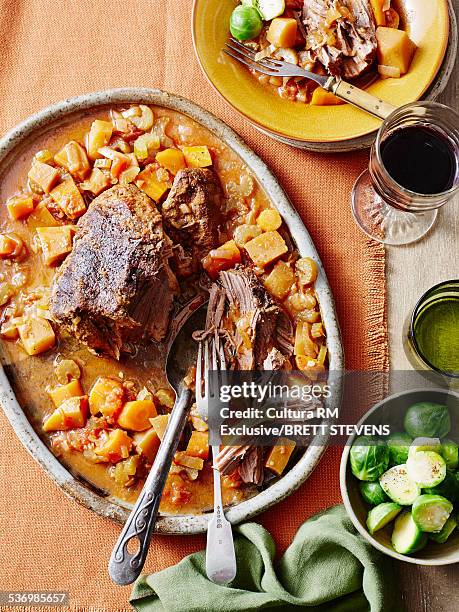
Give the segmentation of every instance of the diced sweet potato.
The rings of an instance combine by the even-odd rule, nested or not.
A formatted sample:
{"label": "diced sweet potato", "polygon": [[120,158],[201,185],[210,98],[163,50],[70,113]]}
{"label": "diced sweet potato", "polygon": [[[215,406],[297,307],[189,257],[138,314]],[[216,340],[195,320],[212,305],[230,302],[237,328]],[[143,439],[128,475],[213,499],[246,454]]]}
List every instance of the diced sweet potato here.
{"label": "diced sweet potato", "polygon": [[111,121],[94,120],[90,128],[90,130],[87,136],[87,149],[89,158],[93,161],[103,156],[97,151],[108,144],[111,138],[113,131],[113,125]]}
{"label": "diced sweet potato", "polygon": [[82,387],[80,381],[77,378],[64,385],[60,385],[51,389],[46,389],[53,402],[56,407],[58,407],[65,401],[73,397],[80,397],[84,395]]}
{"label": "diced sweet potato", "polygon": [[169,186],[167,182],[158,179],[154,166],[150,164],[151,165],[146,166],[144,170],[138,174],[135,184],[150,197],[155,201],[159,201],[169,188]]}
{"label": "diced sweet potato", "polygon": [[220,271],[227,270],[234,267],[235,265],[241,261],[241,253],[234,240],[230,240],[216,249],[211,250],[209,254],[202,260],[203,267],[209,276],[214,280],[218,278]]}
{"label": "diced sweet potato", "polygon": [[295,355],[301,355],[315,358],[317,354],[317,348],[310,335],[310,329],[311,327],[309,323],[299,320],[297,324],[295,335],[295,339],[294,352]]}
{"label": "diced sweet potato", "polygon": [[280,476],[283,472],[295,448],[295,442],[285,438],[278,441],[280,443],[271,448],[266,460],[265,465],[269,470]]}
{"label": "diced sweet potato", "polygon": [[265,232],[277,230],[282,224],[282,220],[281,216],[277,210],[273,209],[265,209],[258,216],[256,221],[260,228]]}
{"label": "diced sweet potato", "polygon": [[67,217],[71,219],[75,219],[82,215],[86,210],[86,206],[83,198],[72,177],[68,177],[56,186],[50,193],[50,195]]}
{"label": "diced sweet potato", "polygon": [[43,255],[43,259],[46,265],[53,266],[61,261],[72,251],[72,241],[75,230],[74,226],[68,225],[53,227],[38,227],[36,230],[40,245]]}
{"label": "diced sweet potato", "polygon": [[48,320],[40,317],[31,317],[26,319],[24,323],[18,327],[19,335],[25,350],[29,355],[36,355],[46,351],[53,347],[55,343],[55,335],[52,327]]}
{"label": "diced sweet potato", "polygon": [[381,26],[376,29],[376,36],[378,45],[377,50],[378,64],[388,66],[392,66],[399,69],[402,75],[408,71],[414,54],[417,47],[413,41],[411,41],[405,31]]}
{"label": "diced sweet potato", "polygon": [[282,236],[276,231],[263,232],[261,235],[246,243],[244,247],[254,264],[263,268],[287,252],[288,248]]}
{"label": "diced sweet potato", "polygon": [[6,204],[9,215],[11,219],[15,220],[22,219],[26,217],[32,213],[34,209],[34,201],[32,197],[33,196],[20,195],[14,196],[8,199]]}
{"label": "diced sweet potato", "polygon": [[91,389],[89,396],[89,406],[91,414],[95,415],[100,413],[106,417],[117,417],[123,407],[125,391],[121,381],[107,377],[101,376],[97,378]]}
{"label": "diced sweet potato", "polygon": [[315,88],[312,94],[310,104],[319,106],[323,105],[325,106],[346,104],[343,100],[339,98],[332,93],[327,91],[320,86]]}
{"label": "diced sweet potato", "polygon": [[101,171],[98,167],[94,167],[89,178],[89,179],[79,184],[84,191],[89,191],[95,195],[99,195],[103,190],[110,186],[111,182],[108,176]]}
{"label": "diced sweet potato", "polygon": [[154,402],[149,400],[135,400],[133,401],[126,402],[118,418],[118,424],[123,428],[134,431],[142,431],[148,429],[150,426],[150,419],[158,415]]}
{"label": "diced sweet potato", "polygon": [[28,178],[42,189],[45,193],[49,193],[56,184],[60,178],[60,174],[59,171],[48,164],[43,163],[35,159],[28,174]]}
{"label": "diced sweet potato", "polygon": [[132,444],[132,440],[123,429],[116,429],[109,432],[107,438],[99,447],[95,449],[95,453],[99,458],[100,460],[113,463],[117,462],[128,457]]}
{"label": "diced sweet potato", "polygon": [[370,4],[372,9],[375,20],[376,26],[386,26],[386,22],[385,11],[382,9],[387,0],[370,0]]}
{"label": "diced sweet potato", "polygon": [[199,470],[203,469],[204,461],[201,457],[191,456],[185,452],[181,451],[176,452],[173,460],[175,464],[187,467],[193,469]]}
{"label": "diced sweet potato", "polygon": [[291,267],[283,261],[278,261],[264,282],[264,285],[271,294],[278,299],[283,300],[288,294],[295,280],[295,274]]}
{"label": "diced sweet potato", "polygon": [[38,227],[53,227],[61,225],[54,217],[43,202],[40,202],[36,207],[32,213],[28,216],[27,221],[27,227],[30,231],[34,231]]}
{"label": "diced sweet potato", "polygon": [[178,171],[186,167],[186,163],[185,158],[183,153],[178,149],[169,148],[164,150],[157,153],[155,158],[158,163],[169,171],[174,175],[177,175]]}
{"label": "diced sweet potato", "polygon": [[55,155],[54,160],[56,164],[63,167],[73,176],[81,181],[87,176],[90,170],[90,164],[85,149],[80,144],[75,141],[70,141]]}
{"label": "diced sweet potato", "polygon": [[155,458],[160,445],[161,441],[154,428],[147,429],[148,430],[134,434],[133,438],[135,447],[151,462],[153,462]]}
{"label": "diced sweet potato", "polygon": [[162,442],[164,436],[167,426],[169,418],[169,414],[162,414],[150,419],[150,423],[153,428]]}
{"label": "diced sweet potato", "polygon": [[266,37],[268,41],[276,47],[281,48],[286,48],[293,47],[295,44],[297,33],[297,21],[293,18],[274,18],[269,27]]}
{"label": "diced sweet potato", "polygon": [[197,457],[205,460],[208,459],[209,453],[209,436],[208,432],[193,431],[192,433],[186,449],[186,454],[193,457]]}
{"label": "diced sweet potato", "polygon": [[43,429],[45,432],[66,430],[80,428],[85,425],[87,416],[87,396],[82,396],[78,397],[71,397],[67,399],[49,416],[44,420]]}
{"label": "diced sweet potato", "polygon": [[207,167],[212,165],[212,159],[209,150],[207,146],[183,146],[182,151],[188,166],[194,168],[198,168]]}

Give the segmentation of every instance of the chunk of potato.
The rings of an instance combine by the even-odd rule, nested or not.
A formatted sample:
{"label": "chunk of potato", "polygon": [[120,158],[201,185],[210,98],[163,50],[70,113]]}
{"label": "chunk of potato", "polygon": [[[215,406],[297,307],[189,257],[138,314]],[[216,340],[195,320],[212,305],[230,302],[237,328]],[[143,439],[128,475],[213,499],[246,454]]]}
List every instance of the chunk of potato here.
{"label": "chunk of potato", "polygon": [[186,161],[187,165],[192,168],[200,168],[207,167],[212,165],[212,158],[210,154],[209,150],[207,146],[183,146],[182,151]]}
{"label": "chunk of potato", "polygon": [[310,103],[312,105],[325,106],[346,104],[343,100],[339,98],[332,93],[327,91],[319,86],[313,91]]}
{"label": "chunk of potato", "polygon": [[165,388],[161,388],[156,391],[155,396],[159,403],[164,406],[170,410],[174,407],[175,401],[175,392],[171,389]]}
{"label": "chunk of potato", "polygon": [[150,419],[150,423],[161,441],[163,440],[164,436],[167,426],[169,418],[169,414],[162,414]]}
{"label": "chunk of potato", "polygon": [[169,188],[168,182],[159,180],[157,176],[153,165],[149,164],[143,171],[138,174],[135,184],[150,197],[155,201],[159,201]]}
{"label": "chunk of potato", "polygon": [[277,230],[282,224],[282,220],[281,216],[277,210],[273,209],[266,209],[261,212],[257,218],[256,222],[264,232]]}
{"label": "chunk of potato", "polygon": [[67,217],[71,219],[75,219],[82,215],[86,210],[85,202],[72,177],[68,177],[56,186],[50,193],[50,195]]}
{"label": "chunk of potato", "polygon": [[89,174],[90,168],[90,164],[85,149],[80,144],[75,141],[70,141],[55,155],[54,159],[55,163],[64,168],[73,176],[81,181]]}
{"label": "chunk of potato", "polygon": [[157,153],[155,158],[158,163],[169,171],[175,176],[179,170],[186,168],[186,163],[185,158],[183,152],[178,149],[169,148],[164,150]]}
{"label": "chunk of potato", "polygon": [[97,196],[105,189],[110,186],[111,183],[109,177],[104,174],[98,167],[94,167],[88,179],[80,184],[80,186],[83,190],[88,191],[92,193]]}
{"label": "chunk of potato", "polygon": [[43,163],[35,159],[28,174],[28,178],[42,189],[45,193],[49,193],[58,181],[60,179],[60,175],[59,171],[48,164]]}
{"label": "chunk of potato", "polygon": [[297,21],[293,18],[286,18],[280,17],[273,19],[269,27],[266,37],[268,41],[276,47],[281,48],[287,48],[292,47],[295,45],[297,33]]}
{"label": "chunk of potato", "polygon": [[192,433],[186,449],[186,454],[193,457],[197,457],[203,459],[208,459],[209,453],[209,436],[208,432],[193,431]]}
{"label": "chunk of potato", "polygon": [[310,335],[310,331],[311,327],[309,323],[302,321],[298,321],[296,328],[295,336],[294,355],[301,355],[315,358],[317,355],[317,348]]}
{"label": "chunk of potato", "polygon": [[50,212],[44,203],[40,202],[36,207],[32,213],[28,216],[27,221],[27,227],[30,231],[34,231],[38,227],[55,227],[61,225]]}
{"label": "chunk of potato", "polygon": [[73,236],[75,232],[75,227],[70,225],[53,227],[38,227],[36,230],[43,256],[44,263],[50,267],[61,261],[71,252]]}
{"label": "chunk of potato", "polygon": [[272,447],[265,461],[265,466],[271,471],[280,476],[283,472],[295,448],[295,443],[291,440],[284,438],[278,441],[280,442],[276,446]]}
{"label": "chunk of potato", "polygon": [[97,151],[108,144],[111,138],[113,131],[113,126],[112,122],[100,120],[97,119],[93,121],[87,136],[87,149],[89,158],[92,160],[98,159],[103,156]]}
{"label": "chunk of potato", "polygon": [[65,400],[57,407],[53,413],[44,420],[43,429],[45,432],[66,430],[84,427],[87,416],[87,396],[70,397]]}
{"label": "chunk of potato", "polygon": [[262,229],[259,225],[251,224],[241,224],[235,228],[233,237],[236,244],[239,248],[243,248],[246,243],[254,238],[258,236],[262,233]]}
{"label": "chunk of potato", "polygon": [[121,381],[111,378],[103,376],[99,376],[96,380],[91,389],[89,396],[89,406],[91,414],[95,415],[100,413],[106,417],[116,417],[121,411],[124,401],[125,391]]}
{"label": "chunk of potato", "polygon": [[408,71],[414,54],[417,47],[413,41],[411,41],[405,31],[381,26],[376,29],[378,64],[387,66],[391,66],[399,69],[402,75]]}
{"label": "chunk of potato", "polygon": [[382,9],[387,0],[370,0],[370,4],[372,9],[375,20],[376,26],[386,26],[386,20],[385,11]]}
{"label": "chunk of potato", "polygon": [[142,431],[148,429],[150,426],[150,418],[157,416],[157,412],[154,402],[149,400],[134,400],[125,403],[118,418],[118,424],[125,429],[136,431]]}
{"label": "chunk of potato", "polygon": [[316,262],[312,258],[308,257],[302,257],[296,261],[295,266],[296,271],[298,275],[299,281],[301,285],[309,285],[315,282],[317,278],[318,274],[318,267]]}
{"label": "chunk of potato", "polygon": [[153,462],[155,458],[160,445],[161,440],[153,427],[148,430],[134,434],[133,439],[135,447],[151,462]]}
{"label": "chunk of potato", "polygon": [[173,461],[176,465],[179,465],[193,469],[200,470],[203,468],[204,462],[202,458],[197,457],[188,455],[185,451],[179,451],[175,453]]}
{"label": "chunk of potato", "polygon": [[9,215],[11,219],[15,220],[22,219],[26,217],[32,213],[34,209],[34,202],[32,196],[18,195],[19,196],[14,196],[8,199],[6,204]]}
{"label": "chunk of potato", "polygon": [[203,267],[207,273],[213,280],[217,279],[220,272],[231,268],[241,261],[241,254],[234,240],[230,240],[216,249],[211,250],[209,254],[202,260]]}
{"label": "chunk of potato", "polygon": [[122,429],[115,429],[110,431],[105,441],[94,451],[101,461],[115,463],[128,457],[132,445],[132,441],[128,434]]}
{"label": "chunk of potato", "polygon": [[55,387],[51,389],[46,389],[53,402],[56,407],[58,407],[65,401],[73,397],[80,397],[85,396],[79,380],[75,379],[64,385],[60,385]]}
{"label": "chunk of potato", "polygon": [[283,300],[288,294],[295,280],[295,274],[291,267],[283,261],[278,261],[264,282],[264,285],[271,294],[278,299]]}
{"label": "chunk of potato", "polygon": [[288,248],[282,236],[276,231],[263,232],[260,236],[259,236],[246,243],[244,247],[254,264],[263,268],[287,252]]}
{"label": "chunk of potato", "polygon": [[31,317],[26,319],[24,323],[18,326],[18,332],[24,348],[29,355],[36,355],[46,351],[53,347],[55,344],[55,335],[52,327],[48,320],[40,317]]}

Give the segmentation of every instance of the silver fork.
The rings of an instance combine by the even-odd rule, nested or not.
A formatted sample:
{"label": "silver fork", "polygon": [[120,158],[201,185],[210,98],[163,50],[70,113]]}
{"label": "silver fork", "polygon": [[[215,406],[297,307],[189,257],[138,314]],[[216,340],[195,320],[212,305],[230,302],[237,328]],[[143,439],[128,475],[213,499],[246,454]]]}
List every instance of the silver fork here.
{"label": "silver fork", "polygon": [[[220,472],[215,466],[215,461],[219,451],[219,445],[213,445],[212,449],[214,484],[214,514],[208,524],[206,554],[206,572],[209,579],[218,584],[226,584],[233,580],[237,570],[232,530],[230,522],[225,517],[223,507]],[[215,338],[210,340],[201,341],[199,345],[196,372],[196,402],[198,411],[200,415],[207,418],[209,411],[209,400],[215,401],[215,391],[210,384],[209,377],[209,369],[215,372],[227,369],[223,347],[219,346],[218,357]]]}
{"label": "silver fork", "polygon": [[322,76],[306,70],[294,64],[274,58],[268,57],[259,60],[255,60],[255,52],[249,49],[239,41],[231,37],[223,52],[250,68],[268,76],[293,77],[300,77],[307,78],[316,82],[324,89],[356,107],[381,119],[386,119],[397,107],[376,97],[367,92],[352,85],[335,76]]}

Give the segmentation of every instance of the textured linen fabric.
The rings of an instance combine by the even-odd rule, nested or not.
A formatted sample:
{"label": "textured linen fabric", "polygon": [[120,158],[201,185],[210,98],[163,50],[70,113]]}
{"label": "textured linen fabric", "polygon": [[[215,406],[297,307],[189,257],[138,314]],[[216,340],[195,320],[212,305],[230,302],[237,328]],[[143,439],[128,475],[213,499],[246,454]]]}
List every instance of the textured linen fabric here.
{"label": "textured linen fabric", "polygon": [[[385,302],[384,251],[380,245],[367,239],[354,223],[350,208],[350,192],[355,179],[368,163],[367,153],[323,155],[304,152],[276,142],[261,134],[227,105],[205,80],[194,56],[190,30],[191,0],[136,0],[132,2],[117,0],[0,0],[0,133],[4,133],[25,117],[56,101],[87,92],[123,86],[157,87],[188,97],[215,114],[238,132],[272,169],[302,217],[318,248],[334,293],[343,337],[347,367],[351,369],[387,369]],[[129,587],[114,587],[107,574],[107,562],[120,527],[67,499],[22,447],[8,422],[0,413],[0,481],[3,494],[0,503],[0,525],[3,535],[0,550],[0,583],[2,589],[69,590],[71,610],[128,610]],[[286,549],[299,526],[307,517],[340,501],[338,470],[341,449],[329,448],[316,471],[299,490],[258,519],[272,534],[280,550]],[[148,573],[174,564],[190,553],[203,548],[204,537],[155,536],[145,568]]]}
{"label": "textured linen fabric", "polygon": [[238,571],[234,581],[228,585],[216,585],[207,579],[205,568],[205,551],[192,554],[175,566],[139,579],[132,592],[131,602],[138,612],[246,612],[264,609],[291,610],[300,609],[333,612],[390,612],[395,610],[396,595],[393,586],[393,578],[388,560],[379,553],[356,532],[343,506],[336,506],[309,519],[301,525],[292,542],[280,560],[275,562],[275,545],[270,533],[257,523],[246,523],[236,528],[235,543]]}

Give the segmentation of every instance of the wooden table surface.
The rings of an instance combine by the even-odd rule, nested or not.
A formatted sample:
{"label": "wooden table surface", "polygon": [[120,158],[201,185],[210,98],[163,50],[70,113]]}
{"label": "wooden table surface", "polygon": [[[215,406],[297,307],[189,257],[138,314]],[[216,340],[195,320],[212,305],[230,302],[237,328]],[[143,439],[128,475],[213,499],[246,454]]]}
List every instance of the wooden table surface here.
{"label": "wooden table surface", "polygon": [[[459,277],[459,197],[440,210],[435,226],[425,238],[414,244],[401,247],[387,247],[387,270],[388,320],[391,370],[407,370],[412,369],[404,352],[402,330],[405,320],[411,313],[414,305],[421,295],[433,285],[445,280]],[[407,611],[412,612],[450,612],[459,611],[459,564],[440,567],[423,567],[395,561],[394,567]],[[446,89],[437,100],[459,110],[459,61],[457,61],[453,74]],[[456,16],[459,17],[459,0],[453,0]]]}

